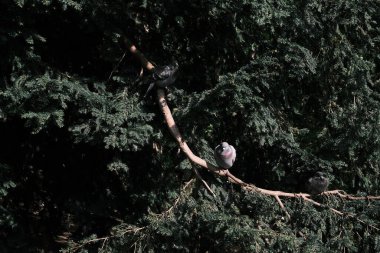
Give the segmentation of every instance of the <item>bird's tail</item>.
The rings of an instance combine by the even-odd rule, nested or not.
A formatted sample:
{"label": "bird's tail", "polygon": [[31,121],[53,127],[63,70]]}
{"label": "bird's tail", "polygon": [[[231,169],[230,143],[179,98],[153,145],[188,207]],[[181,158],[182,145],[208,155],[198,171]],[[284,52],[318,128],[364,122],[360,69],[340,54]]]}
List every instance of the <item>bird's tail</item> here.
{"label": "bird's tail", "polygon": [[145,99],[150,91],[153,89],[155,83],[153,82],[151,83],[150,84],[143,98]]}

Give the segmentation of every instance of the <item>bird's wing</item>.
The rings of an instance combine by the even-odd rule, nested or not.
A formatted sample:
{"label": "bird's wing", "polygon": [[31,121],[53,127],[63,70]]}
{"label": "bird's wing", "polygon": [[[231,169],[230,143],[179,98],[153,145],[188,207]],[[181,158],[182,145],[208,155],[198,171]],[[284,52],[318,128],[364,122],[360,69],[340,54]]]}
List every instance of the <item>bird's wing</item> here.
{"label": "bird's wing", "polygon": [[156,67],[153,74],[153,78],[156,80],[163,80],[168,78],[173,75],[174,71],[175,72],[171,67],[166,65],[167,66],[160,66]]}

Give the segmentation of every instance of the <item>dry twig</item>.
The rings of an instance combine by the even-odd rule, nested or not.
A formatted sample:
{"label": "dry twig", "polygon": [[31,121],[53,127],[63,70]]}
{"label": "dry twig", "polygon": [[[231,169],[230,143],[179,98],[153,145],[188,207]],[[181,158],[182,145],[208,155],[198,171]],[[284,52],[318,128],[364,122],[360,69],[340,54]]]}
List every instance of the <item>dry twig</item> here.
{"label": "dry twig", "polygon": [[194,178],[192,179],[185,183],[185,184],[182,188],[180,194],[171,207],[162,213],[156,215],[159,216],[166,216],[170,214],[174,208],[178,205],[180,201],[183,196],[183,193],[190,184],[194,182],[195,179]]}
{"label": "dry twig", "polygon": [[116,71],[123,60],[127,52],[125,51],[117,63],[114,67],[109,75],[109,76],[106,82],[107,84],[111,79],[111,78],[115,71]]}
{"label": "dry twig", "polygon": [[216,197],[216,195],[215,194],[207,183],[201,176],[197,168],[193,167],[194,172],[198,178],[204,185],[208,191],[212,194],[215,199]]}
{"label": "dry twig", "polygon": [[147,227],[130,227],[122,232],[117,234],[99,238],[91,239],[79,244],[79,242],[77,245],[70,249],[70,252],[75,252],[87,245],[90,244],[101,242],[103,242],[101,247],[103,248],[105,245],[105,244],[109,239],[117,237],[121,237],[129,233],[133,233],[135,234],[142,230],[143,230]]}

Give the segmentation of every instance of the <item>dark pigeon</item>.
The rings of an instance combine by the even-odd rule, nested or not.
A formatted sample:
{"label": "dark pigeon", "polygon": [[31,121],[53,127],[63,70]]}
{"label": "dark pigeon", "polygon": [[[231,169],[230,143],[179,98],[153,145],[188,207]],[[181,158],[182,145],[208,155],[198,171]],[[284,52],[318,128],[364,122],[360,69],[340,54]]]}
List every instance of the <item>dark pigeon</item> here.
{"label": "dark pigeon", "polygon": [[154,68],[151,82],[144,96],[144,99],[148,94],[155,86],[162,88],[164,88],[174,83],[178,75],[178,72],[179,66],[177,61],[174,61],[172,64],[163,66],[158,66]]}
{"label": "dark pigeon", "polygon": [[311,194],[314,195],[320,194],[325,191],[327,190],[329,184],[329,180],[325,175],[325,174],[321,172],[317,172],[314,177],[309,178],[306,184],[307,191]]}

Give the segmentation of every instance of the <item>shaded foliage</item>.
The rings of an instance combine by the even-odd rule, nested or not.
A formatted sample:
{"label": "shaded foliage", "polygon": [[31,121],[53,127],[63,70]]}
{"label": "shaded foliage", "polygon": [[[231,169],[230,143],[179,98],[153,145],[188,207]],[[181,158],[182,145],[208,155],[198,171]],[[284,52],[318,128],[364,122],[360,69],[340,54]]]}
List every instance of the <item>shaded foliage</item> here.
{"label": "shaded foliage", "polygon": [[[243,191],[206,172],[201,173],[218,197],[212,198],[199,182],[189,184],[185,190],[181,187],[193,177],[192,166],[178,150],[165,125],[154,100],[141,98],[147,87],[137,82],[141,66],[132,55],[128,54],[121,42],[124,35],[132,39],[150,60],[157,64],[167,64],[174,58],[180,62],[181,74],[168,96],[174,116],[190,147],[198,154],[213,163],[212,150],[222,139],[237,147],[237,161],[231,171],[245,181],[265,188],[289,191],[304,191],[304,181],[315,171],[324,171],[331,180],[331,186],[358,195],[379,195],[380,119],[380,4],[375,1],[340,0],[336,1],[166,1],[16,0],[0,2],[0,130],[2,143],[0,150],[0,252],[34,252],[44,250],[71,252],[121,252],[137,250],[151,252],[171,251],[188,252],[380,252],[380,233],[372,226],[379,227],[379,203],[360,201],[347,202],[333,197],[315,197],[325,204],[356,216],[337,216],[326,207],[315,207],[297,200],[284,200],[292,218],[288,220],[274,199]],[[179,197],[176,206],[164,215],[158,215],[172,206]]]}

